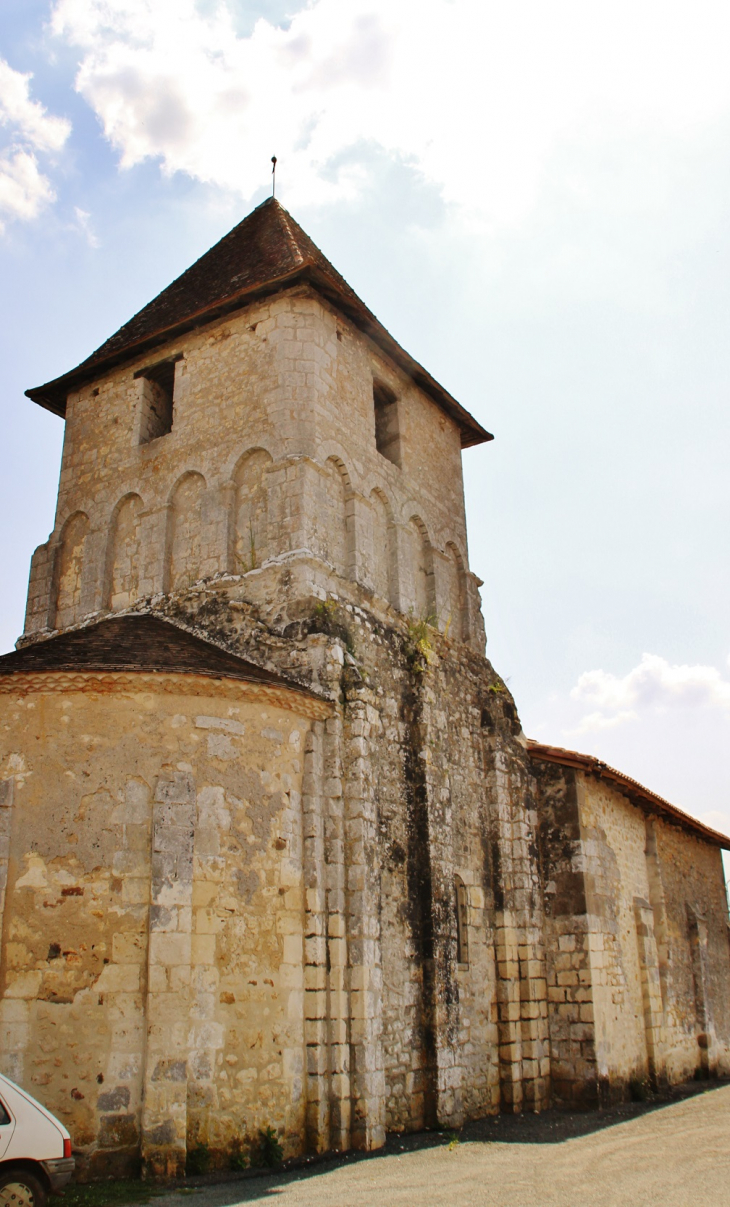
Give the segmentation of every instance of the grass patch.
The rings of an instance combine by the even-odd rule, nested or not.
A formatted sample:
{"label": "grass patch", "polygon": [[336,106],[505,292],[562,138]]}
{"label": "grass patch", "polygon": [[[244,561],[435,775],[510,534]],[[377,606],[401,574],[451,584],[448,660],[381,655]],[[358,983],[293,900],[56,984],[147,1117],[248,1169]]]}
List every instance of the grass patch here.
{"label": "grass patch", "polygon": [[63,1202],[63,1207],[123,1207],[128,1204],[146,1204],[166,1191],[134,1179],[120,1179],[116,1180],[84,1184],[71,1184],[65,1188],[63,1200],[51,1200],[59,1203]]}

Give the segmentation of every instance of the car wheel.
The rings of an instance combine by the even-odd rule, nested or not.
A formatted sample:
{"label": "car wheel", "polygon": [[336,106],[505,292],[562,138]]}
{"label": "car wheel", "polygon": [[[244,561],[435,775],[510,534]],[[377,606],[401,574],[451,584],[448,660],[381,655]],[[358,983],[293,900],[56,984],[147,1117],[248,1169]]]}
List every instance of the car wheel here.
{"label": "car wheel", "polygon": [[10,1169],[0,1174],[0,1207],[46,1207],[48,1200],[46,1189],[38,1177],[32,1172],[22,1169]]}

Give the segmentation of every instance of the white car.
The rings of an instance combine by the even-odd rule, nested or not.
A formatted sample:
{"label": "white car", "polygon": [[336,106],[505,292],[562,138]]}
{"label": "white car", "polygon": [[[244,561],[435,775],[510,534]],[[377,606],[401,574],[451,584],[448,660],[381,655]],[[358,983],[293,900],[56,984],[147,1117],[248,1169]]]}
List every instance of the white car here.
{"label": "white car", "polygon": [[71,1154],[71,1139],[68,1131],[55,1117],[25,1091],[7,1078],[0,1074],[0,1207],[45,1207],[50,1193],[59,1192],[72,1176],[75,1162]]}

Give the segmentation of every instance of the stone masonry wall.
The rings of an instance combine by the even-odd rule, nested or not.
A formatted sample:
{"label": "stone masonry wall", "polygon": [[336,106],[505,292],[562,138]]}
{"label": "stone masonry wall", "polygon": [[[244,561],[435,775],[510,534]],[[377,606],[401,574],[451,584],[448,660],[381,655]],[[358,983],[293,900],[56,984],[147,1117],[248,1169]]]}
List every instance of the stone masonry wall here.
{"label": "stone masonry wall", "polygon": [[[133,690],[98,696],[66,688],[41,699],[0,696],[11,722],[7,768],[20,765],[35,748],[28,718],[41,717],[49,756],[68,770],[62,794],[40,766],[18,788],[12,916],[6,916],[7,983],[1,1017],[20,1082],[44,1086],[44,1100],[68,1122],[93,1171],[128,1167],[141,1157],[149,1171],[166,1176],[183,1165],[186,1148],[200,1141],[222,1154],[269,1122],[280,1131],[290,1152],[380,1145],[387,1131],[450,1125],[499,1109],[539,1108],[548,1102],[547,1005],[530,772],[511,698],[487,661],[429,628],[426,662],[416,643],[416,626],[385,606],[379,614],[348,600],[373,601],[352,584],[337,596],[328,564],[305,558],[296,576],[279,565],[275,582],[259,571],[158,599],[161,615],[325,693],[334,701],[331,718],[308,723],[281,713],[267,725],[258,705],[216,701]],[[95,964],[80,987],[66,985],[77,950],[121,950],[118,931],[133,930],[132,970],[101,969],[124,1001],[99,991]],[[66,901],[55,880],[73,881],[72,901],[83,911],[93,881],[99,922],[80,916],[73,944],[51,936],[45,902]],[[77,866],[78,827],[96,817],[102,796],[110,845]],[[58,1057],[46,1030],[84,1022],[93,1005],[92,1044]],[[468,960],[457,963],[456,880],[466,887]],[[46,1006],[42,991],[48,961],[68,998]],[[285,803],[269,810],[260,835],[251,805],[255,791]],[[24,811],[47,817],[51,800],[51,826],[37,850]],[[52,825],[56,813],[72,837],[68,856]],[[115,911],[113,892],[132,896],[132,914]],[[258,607],[249,600],[252,579],[262,599]],[[149,1037],[144,1058],[139,1038],[146,1026]],[[319,593],[302,596],[305,581]]]}
{"label": "stone masonry wall", "polygon": [[[721,851],[658,819],[655,823],[657,859],[661,881],[667,948],[662,988],[666,1004],[666,1072],[671,1082],[680,1082],[698,1073],[727,1075],[730,1070],[730,936]],[[697,941],[702,947],[698,963],[693,960],[693,949],[698,921],[700,926]]]}
{"label": "stone masonry wall", "polygon": [[592,937],[587,910],[584,854],[575,774],[569,769],[549,763],[537,764],[540,805],[540,844],[545,910],[545,934],[551,1062],[552,1099],[555,1104],[573,1108],[597,1106],[600,1100],[595,1045],[593,987],[591,965]]}
{"label": "stone masonry wall", "polygon": [[[287,1155],[381,1146],[387,1132],[450,1125],[496,1111],[596,1104],[640,1077],[659,1081],[727,1067],[727,918],[720,908],[717,852],[652,818],[606,784],[530,759],[511,695],[486,658],[477,579],[469,571],[458,427],[360,332],[304,285],[253,304],[102,377],[69,398],[56,523],[33,559],[24,643],[114,614],[151,612],[312,690],[314,695],[141,673],[9,677],[0,684],[0,1046],[4,1068],[67,1121],[88,1173],[118,1173],[138,1166],[159,1177],[182,1171],[189,1148],[205,1143],[220,1164],[269,1124],[280,1133]],[[387,444],[377,442],[374,391],[389,401]],[[163,384],[175,377],[171,431]]]}
{"label": "stone masonry wall", "polygon": [[623,1092],[632,1079],[643,1080],[649,1072],[644,1004],[635,902],[647,900],[649,890],[645,856],[645,826],[643,814],[608,785],[579,774],[577,780],[583,851],[586,867],[585,880],[595,1024],[596,1055],[599,1078],[608,1078],[614,1094]]}
{"label": "stone masonry wall", "polygon": [[[304,558],[288,568],[254,573],[206,592],[202,588],[162,602],[171,617],[246,655],[326,691],[342,693],[344,733],[341,779],[347,832],[348,793],[359,804],[352,825],[367,825],[370,836],[363,887],[371,919],[379,922],[367,945],[373,1046],[381,1045],[386,1099],[378,1126],[397,1130],[439,1120],[454,1123],[507,1105],[508,1109],[545,1105],[550,1089],[541,893],[536,858],[536,814],[531,775],[512,698],[489,664],[466,646],[430,631],[431,663],[424,667],[414,644],[415,625],[350,583],[334,580],[326,564]],[[457,876],[465,885],[468,903],[469,967],[457,966],[455,894]],[[340,685],[328,677],[328,644],[340,649],[345,663]]]}
{"label": "stone masonry wall", "polygon": [[541,847],[546,903],[551,1045],[554,1101],[587,1105],[628,1094],[632,1082],[677,1083],[696,1075],[711,1075],[727,1068],[729,1028],[727,1006],[730,977],[727,912],[720,850],[666,819],[642,809],[611,784],[568,767],[537,761],[541,802]]}
{"label": "stone masonry wall", "polygon": [[[469,574],[458,427],[364,337],[309,289],[288,291],[208,326],[111,373],[69,397],[56,520],[51,538],[34,554],[25,633],[32,638],[161,592],[184,589],[200,579],[247,570],[306,551],[328,562],[336,575],[355,580],[403,612],[437,616],[439,626],[483,649],[484,636],[475,579]],[[140,429],[149,385],[143,371],[164,359],[176,358],[172,431],[140,444]],[[397,398],[403,464],[396,466],[376,448],[373,380],[383,380]]]}
{"label": "stone masonry wall", "polygon": [[256,1136],[258,1127],[277,1126],[287,1152],[299,1151],[306,1106],[304,1019],[305,870],[303,795],[307,743],[322,723],[272,703],[238,682],[227,695],[185,676],[166,676],[166,687],[109,675],[82,689],[50,690],[37,683],[1,693],[0,816],[7,815],[8,783],[14,791],[0,981],[0,1048],[3,1071],[26,1086],[67,1124],[88,1172],[123,1173],[144,1162],[149,1172],[166,1175],[184,1168],[186,1147],[202,1140],[221,1153]]}

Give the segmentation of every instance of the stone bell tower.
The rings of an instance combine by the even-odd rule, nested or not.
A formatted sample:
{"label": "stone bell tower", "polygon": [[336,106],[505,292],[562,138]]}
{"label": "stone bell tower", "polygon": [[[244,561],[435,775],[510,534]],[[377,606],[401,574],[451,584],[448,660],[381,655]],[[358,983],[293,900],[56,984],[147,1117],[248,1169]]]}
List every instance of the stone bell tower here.
{"label": "stone bell tower", "polygon": [[485,644],[476,579],[469,573],[460,451],[491,437],[429,374],[400,348],[278,202],[270,198],[74,371],[29,393],[30,398],[67,419],[55,532],[34,557],[25,638],[36,638],[203,583],[223,598],[235,587],[279,624],[299,597],[364,591],[376,609],[413,615],[481,653]]}
{"label": "stone bell tower", "polygon": [[[532,774],[513,700],[486,658],[477,578],[469,570],[460,450],[492,438],[387,332],[280,204],[268,199],[77,368],[27,394],[67,421],[55,529],[33,557],[25,633],[0,670],[12,730],[27,753],[0,754],[0,769],[15,794],[4,933],[22,935],[22,964],[0,976],[0,1027],[21,1075],[45,1078],[46,1102],[65,1117],[92,1170],[179,1173],[189,1147],[204,1143],[221,1163],[268,1125],[278,1130],[287,1154],[381,1145],[387,1133],[546,1104],[550,1074],[545,968]],[[48,1063],[65,1026],[70,1065]],[[84,1053],[72,1051],[80,1027],[87,1038]]]}

